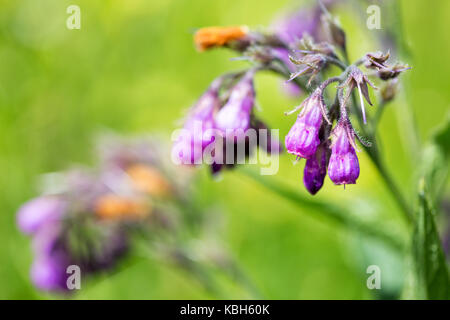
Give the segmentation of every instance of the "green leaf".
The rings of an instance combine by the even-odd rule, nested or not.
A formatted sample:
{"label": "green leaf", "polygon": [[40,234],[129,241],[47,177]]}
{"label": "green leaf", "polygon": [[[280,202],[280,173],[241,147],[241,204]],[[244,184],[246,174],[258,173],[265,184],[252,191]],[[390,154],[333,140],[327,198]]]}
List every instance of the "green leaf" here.
{"label": "green leaf", "polygon": [[449,277],[444,253],[442,249],[438,232],[435,224],[434,211],[428,196],[424,178],[420,183],[418,197],[418,204],[415,230],[413,236],[413,257],[416,271],[417,283],[417,298],[422,299],[449,299]]}

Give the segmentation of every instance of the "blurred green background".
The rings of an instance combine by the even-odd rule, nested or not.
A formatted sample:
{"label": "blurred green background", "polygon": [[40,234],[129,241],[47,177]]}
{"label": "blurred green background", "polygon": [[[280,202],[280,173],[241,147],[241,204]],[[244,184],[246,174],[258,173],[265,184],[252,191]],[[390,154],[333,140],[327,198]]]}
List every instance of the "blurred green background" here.
{"label": "blurred green background", "polygon": [[[0,0],[0,167],[2,171],[0,182],[0,299],[29,299],[54,297],[35,290],[29,280],[28,273],[32,259],[29,239],[18,232],[15,223],[15,213],[20,204],[36,195],[36,179],[39,174],[64,169],[74,163],[93,164],[92,139],[99,131],[110,129],[126,135],[150,132],[163,132],[168,136],[177,126],[176,122],[215,77],[224,72],[245,67],[245,62],[229,61],[234,54],[223,49],[199,54],[192,46],[192,32],[195,28],[211,25],[247,25],[254,27],[267,25],[277,11],[291,1],[229,0],[167,0],[157,1],[135,0]],[[405,272],[405,263],[380,245],[323,218],[317,219],[318,213],[300,209],[256,184],[239,172],[226,172],[220,181],[210,180],[204,167],[200,187],[209,201],[223,207],[227,218],[221,236],[267,299],[370,299],[382,295],[386,298],[400,291]],[[449,110],[450,1],[406,1],[402,1],[403,39],[409,46],[411,54],[407,61],[414,68],[403,77],[404,94],[386,109],[380,129],[386,163],[405,193],[412,195],[413,168],[418,165],[405,143],[407,134],[401,120],[403,111],[414,112],[418,120],[420,137],[424,140]],[[152,260],[130,257],[123,269],[113,275],[91,279],[75,297],[89,299],[182,299],[213,298],[185,273]],[[324,189],[315,198],[351,204],[355,213],[368,219],[401,225],[398,208],[366,156],[360,152],[361,174],[356,186],[334,187],[327,177]],[[280,90],[278,76],[263,73],[256,78],[258,100],[263,109],[258,114],[284,137],[294,120],[283,116],[283,112],[300,102],[284,96]],[[349,51],[353,59],[380,47],[374,40],[377,31],[368,31],[364,20],[354,18],[366,14],[341,6],[336,12],[348,33]],[[285,154],[281,158],[280,169],[277,177],[306,194],[302,185],[302,164],[292,165],[292,157]],[[382,292],[372,292],[366,286],[368,264],[378,264],[382,269]],[[81,30],[68,30],[66,7],[75,3],[81,7]],[[222,298],[246,298],[239,289],[230,286]],[[406,237],[405,230],[400,226],[396,232]]]}

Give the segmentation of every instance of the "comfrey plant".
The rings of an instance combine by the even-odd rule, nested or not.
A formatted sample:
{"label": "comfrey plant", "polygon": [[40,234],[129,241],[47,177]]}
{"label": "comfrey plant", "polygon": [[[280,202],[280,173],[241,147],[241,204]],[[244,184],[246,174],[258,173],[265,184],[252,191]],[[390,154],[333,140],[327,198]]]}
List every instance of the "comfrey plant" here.
{"label": "comfrey plant", "polygon": [[185,270],[209,290],[215,290],[214,280],[209,276],[208,266],[213,266],[234,279],[239,275],[240,279],[244,278],[217,236],[217,224],[211,224],[210,217],[217,217],[213,210],[202,210],[194,206],[195,193],[189,184],[193,173],[181,167],[175,167],[166,161],[168,153],[160,139],[148,137],[136,139],[128,139],[112,136],[106,136],[99,140],[98,147],[100,162],[99,168],[95,170],[80,168],[61,173],[54,173],[44,176],[44,189],[42,195],[27,202],[18,210],[17,223],[21,231],[33,237],[34,260],[31,270],[31,279],[36,287],[43,290],[63,293],[79,287],[73,287],[72,267],[79,267],[81,281],[94,274],[114,269],[126,254],[134,252],[156,260],[166,261]]}
{"label": "comfrey plant", "polygon": [[[406,64],[389,62],[390,50],[369,52],[353,62],[349,61],[347,49],[347,34],[328,10],[339,1],[317,1],[317,6],[301,9],[279,17],[269,28],[254,30],[246,26],[234,27],[209,27],[200,29],[195,33],[194,42],[199,51],[203,51],[221,47],[233,50],[241,55],[240,60],[247,60],[253,65],[247,70],[229,73],[214,80],[209,89],[192,109],[185,121],[185,130],[174,146],[175,157],[184,157],[187,164],[201,164],[202,152],[219,142],[227,140],[235,144],[244,142],[244,156],[248,156],[253,148],[245,134],[259,121],[254,105],[256,92],[253,83],[255,75],[262,71],[274,72],[284,79],[287,92],[292,96],[307,95],[301,103],[286,115],[296,114],[296,119],[285,138],[285,150],[297,159],[305,159],[303,182],[310,194],[314,195],[321,189],[327,174],[334,185],[356,184],[361,172],[357,153],[364,149],[404,215],[406,227],[414,226],[411,248],[406,257],[412,261],[413,274],[402,294],[406,297],[434,298],[445,299],[449,297],[449,278],[445,259],[434,218],[434,210],[439,206],[448,172],[448,164],[450,132],[448,123],[438,130],[427,148],[421,148],[418,142],[413,116],[402,114],[402,120],[407,123],[410,132],[406,133],[415,149],[414,154],[426,165],[417,171],[419,189],[417,205],[410,205],[384,165],[379,148],[377,128],[386,105],[395,98],[399,85],[399,76],[411,68]],[[381,240],[403,255],[405,245],[401,237],[391,234],[388,227],[369,224],[350,214],[351,208],[341,210],[337,205],[306,198],[280,183],[265,179],[250,170],[240,170],[269,189],[301,206],[314,208],[349,227]],[[192,120],[198,120],[197,128],[208,128],[218,134],[197,136],[201,130],[193,130]],[[275,140],[271,138],[271,143],[262,145],[267,152],[282,152]],[[403,43],[391,38],[394,51],[406,52]],[[388,8],[400,12],[398,1],[391,1]],[[213,162],[213,173],[224,167]],[[375,106],[374,112],[366,112],[366,104]],[[215,149],[214,154],[222,156],[222,145]],[[382,47],[387,43],[381,39]],[[377,95],[371,90],[379,90]]]}
{"label": "comfrey plant", "polygon": [[[389,53],[368,53],[351,65],[346,62],[346,35],[322,3],[307,10],[303,9],[279,19],[266,31],[254,31],[246,27],[211,27],[199,29],[194,36],[196,47],[201,51],[217,47],[228,47],[243,54],[244,59],[251,61],[253,65],[250,69],[222,76],[213,81],[208,90],[202,95],[185,120],[184,131],[174,145],[174,156],[184,159],[183,163],[198,164],[202,162],[205,150],[215,144],[214,157],[223,160],[222,141],[230,141],[234,144],[230,149],[235,150],[235,144],[244,143],[244,157],[251,153],[252,147],[246,133],[260,122],[255,113],[255,89],[253,83],[255,74],[261,71],[273,71],[286,77],[288,82],[303,92],[310,92],[308,96],[297,108],[285,114],[293,114],[301,109],[294,124],[285,138],[285,147],[287,152],[306,160],[303,179],[305,187],[313,195],[321,189],[327,172],[331,180],[338,185],[355,184],[360,174],[360,169],[357,154],[357,140],[369,151],[370,142],[375,136],[375,131],[362,128],[368,124],[364,102],[372,105],[368,87],[376,88],[369,78],[377,78],[388,83],[382,97],[386,101],[392,99],[395,94],[394,82],[399,75],[410,67],[398,63],[393,65],[388,64]],[[271,143],[264,145],[266,152],[280,152],[281,148],[270,138]],[[343,70],[338,76],[327,76],[331,64]],[[350,114],[359,121],[361,135],[357,132],[350,118]],[[222,162],[212,161],[213,173],[221,169]],[[331,92],[327,88],[334,82],[337,86],[334,92],[335,98],[331,100]],[[371,130],[376,120],[369,119]],[[209,130],[215,134],[205,134],[204,130]],[[326,34],[329,41],[324,41]],[[360,115],[355,109],[360,108]],[[370,72],[363,71],[362,66]],[[375,151],[369,152],[375,156]],[[328,5],[334,4],[329,0]],[[358,102],[355,93],[359,96]]]}

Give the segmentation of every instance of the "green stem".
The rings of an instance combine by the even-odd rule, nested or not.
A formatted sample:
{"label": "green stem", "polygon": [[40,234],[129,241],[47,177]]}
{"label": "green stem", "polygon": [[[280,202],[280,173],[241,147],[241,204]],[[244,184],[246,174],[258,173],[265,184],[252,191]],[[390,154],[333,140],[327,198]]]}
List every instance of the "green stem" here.
{"label": "green stem", "polygon": [[353,230],[357,230],[363,234],[380,240],[391,247],[399,251],[402,251],[404,247],[404,241],[397,236],[390,233],[388,227],[378,227],[372,223],[369,223],[357,218],[353,215],[349,214],[348,210],[342,208],[335,204],[319,201],[312,200],[303,196],[296,191],[280,182],[261,176],[257,172],[241,166],[238,171],[257,182],[266,188],[299,206],[303,208],[308,208],[314,210],[314,217],[320,215],[332,220]]}
{"label": "green stem", "polygon": [[[362,121],[361,117],[357,117],[359,124],[360,129],[363,135],[367,137],[372,141],[372,145],[370,147],[364,146],[364,148],[369,156],[370,159],[377,169],[380,175],[391,193],[397,204],[399,206],[408,225],[413,222],[413,215],[412,210],[406,201],[402,193],[388,172],[385,166],[380,157],[376,137],[374,132],[368,133],[365,128],[366,128]],[[352,92],[352,104],[354,113],[358,108],[358,104],[355,92]]]}
{"label": "green stem", "polygon": [[[414,218],[412,210],[406,201],[402,193],[397,186],[388,172],[385,166],[381,160],[380,160],[378,152],[373,150],[370,148],[365,148],[373,164],[375,165],[389,190],[400,208],[407,223],[410,224],[412,223]],[[376,145],[376,141],[374,141],[373,145]]]}

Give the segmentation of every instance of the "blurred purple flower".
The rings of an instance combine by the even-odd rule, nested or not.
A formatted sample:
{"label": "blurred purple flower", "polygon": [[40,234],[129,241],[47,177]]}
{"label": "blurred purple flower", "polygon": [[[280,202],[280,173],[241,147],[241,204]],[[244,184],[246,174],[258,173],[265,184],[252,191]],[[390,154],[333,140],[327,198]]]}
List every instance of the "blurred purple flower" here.
{"label": "blurred purple flower", "polygon": [[235,136],[245,132],[250,128],[251,122],[251,115],[255,100],[255,93],[253,79],[255,71],[250,69],[231,90],[229,99],[216,115],[216,127],[223,132],[225,136],[230,135]]}
{"label": "blurred purple flower", "polygon": [[41,256],[34,260],[32,265],[30,274],[33,284],[37,287],[42,290],[53,291],[63,291],[68,289],[66,283],[68,275],[66,273],[66,269],[68,265],[67,261],[64,256],[54,255],[45,256]]}
{"label": "blurred purple flower", "polygon": [[194,107],[190,111],[184,125],[184,130],[175,143],[173,148],[177,150],[177,155],[183,163],[190,164],[195,164],[201,158],[203,150],[212,142],[214,141],[214,137],[208,136],[204,134],[206,130],[215,128],[214,115],[220,107],[219,90],[223,80],[219,78],[212,83],[208,89],[199,99]]}
{"label": "blurred purple flower", "polygon": [[52,196],[42,196],[37,198],[33,199],[22,205],[17,214],[17,223],[21,231],[27,234],[32,234],[34,233],[45,224],[55,220],[59,220],[62,216],[66,208],[66,202],[59,198]]}

